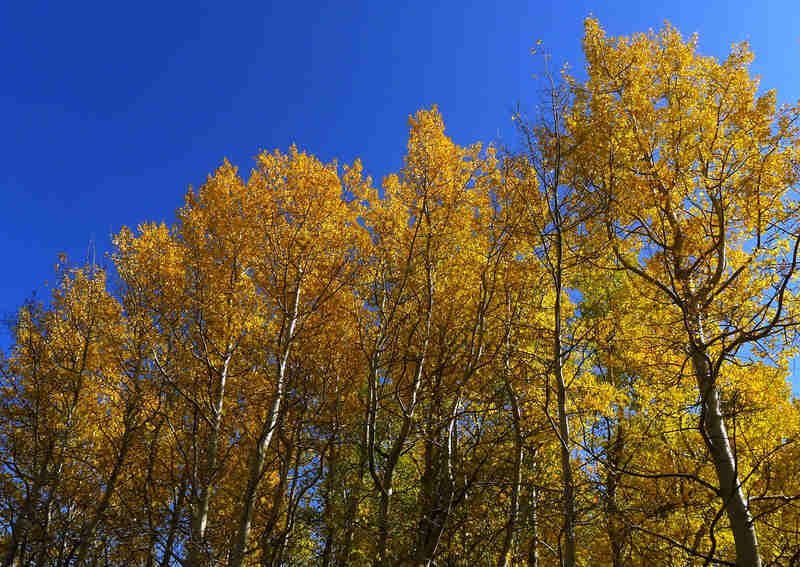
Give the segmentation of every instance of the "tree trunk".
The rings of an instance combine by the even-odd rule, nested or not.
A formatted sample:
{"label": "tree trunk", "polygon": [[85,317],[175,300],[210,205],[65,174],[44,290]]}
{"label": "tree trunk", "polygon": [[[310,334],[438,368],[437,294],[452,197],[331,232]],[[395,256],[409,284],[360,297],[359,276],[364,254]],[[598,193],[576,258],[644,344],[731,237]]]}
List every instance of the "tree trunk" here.
{"label": "tree trunk", "polygon": [[[285,494],[287,488],[292,467],[293,442],[285,442],[286,446],[286,456],[280,459],[278,485],[273,489],[271,510],[262,532],[260,546],[261,550],[260,567],[272,567],[274,557],[280,535],[278,531],[278,527]],[[277,427],[282,427],[280,420]],[[280,432],[279,439],[283,439]]]}
{"label": "tree trunk", "polygon": [[620,521],[620,513],[617,503],[617,496],[620,474],[619,469],[622,464],[622,451],[624,444],[622,424],[624,417],[621,409],[617,407],[616,431],[612,434],[614,439],[609,439],[608,456],[608,462],[611,466],[606,469],[606,492],[604,506],[604,510],[606,518],[606,530],[611,550],[613,567],[620,567],[624,566],[623,554],[625,546],[625,530]]}
{"label": "tree trunk", "polygon": [[376,556],[374,562],[374,567],[387,567],[391,564],[388,557],[388,537],[389,529],[388,520],[391,507],[392,490],[391,481],[391,477],[388,478],[389,485],[381,493],[379,509],[378,528],[378,545],[376,551]]}
{"label": "tree trunk", "polygon": [[423,476],[421,495],[423,513],[418,527],[417,544],[415,554],[415,565],[427,567],[433,564],[433,560],[443,532],[452,508],[453,500],[454,482],[452,470],[452,462],[455,444],[455,434],[454,427],[458,402],[455,403],[448,419],[447,433],[444,439],[438,439],[439,433],[430,433],[426,443],[425,457],[426,464]]}
{"label": "tree trunk", "polygon": [[752,516],[742,490],[735,457],[732,450],[721,410],[719,392],[709,359],[704,349],[701,334],[692,341],[690,349],[693,368],[701,394],[702,408],[700,427],[704,439],[712,457],[727,515],[734,538],[736,553],[736,563],[738,567],[761,567],[758,543]]}
{"label": "tree trunk", "polygon": [[[205,552],[205,534],[207,525],[211,491],[211,484],[214,478],[218,464],[218,445],[221,428],[228,368],[232,354],[228,352],[224,361],[213,409],[212,425],[207,442],[207,452],[206,461],[198,479],[200,484],[199,496],[193,496],[190,540],[188,548],[188,563],[193,566],[205,565],[206,561],[203,556]],[[192,490],[196,493],[196,488]]]}
{"label": "tree trunk", "polygon": [[555,266],[553,271],[555,292],[553,346],[553,369],[557,390],[558,418],[558,433],[560,444],[561,469],[563,486],[562,499],[564,548],[563,567],[575,567],[576,556],[575,525],[576,518],[575,505],[574,482],[570,459],[570,436],[567,409],[567,388],[563,373],[564,355],[562,341],[562,322],[561,305],[563,269],[563,252],[562,229],[556,185],[551,213],[555,227]]}
{"label": "tree trunk", "polygon": [[110,476],[106,484],[104,492],[92,518],[81,536],[81,540],[78,549],[75,565],[82,565],[85,561],[91,545],[94,541],[95,532],[104,518],[117,484],[119,476],[128,453],[132,439],[132,430],[126,424],[126,429],[123,435],[121,447]]}
{"label": "tree trunk", "polygon": [[[513,480],[509,516],[499,562],[499,567],[510,567],[512,563],[512,547],[517,528],[520,507],[519,500],[522,481],[522,467],[523,445],[521,426],[521,415],[517,395],[510,383],[508,376],[505,376],[505,386],[511,403],[514,438],[514,459]],[[506,359],[506,372],[508,372],[508,359]]]}
{"label": "tree trunk", "polygon": [[286,377],[286,369],[292,341],[297,323],[302,279],[302,270],[298,270],[298,281],[294,292],[285,333],[280,337],[282,345],[281,357],[279,363],[275,394],[267,416],[257,441],[255,454],[252,461],[238,526],[231,552],[228,567],[242,567],[249,540],[258,487],[263,476],[266,454],[274,434],[280,411]]}
{"label": "tree trunk", "polygon": [[177,499],[173,505],[173,511],[170,517],[170,521],[162,559],[160,567],[168,567],[170,563],[173,552],[173,547],[180,522],[180,518],[183,510],[186,490],[186,480],[184,476],[178,489]]}
{"label": "tree trunk", "polygon": [[529,513],[530,537],[530,542],[528,548],[528,567],[539,567],[539,548],[538,525],[538,492],[535,486],[531,486],[530,491]]}

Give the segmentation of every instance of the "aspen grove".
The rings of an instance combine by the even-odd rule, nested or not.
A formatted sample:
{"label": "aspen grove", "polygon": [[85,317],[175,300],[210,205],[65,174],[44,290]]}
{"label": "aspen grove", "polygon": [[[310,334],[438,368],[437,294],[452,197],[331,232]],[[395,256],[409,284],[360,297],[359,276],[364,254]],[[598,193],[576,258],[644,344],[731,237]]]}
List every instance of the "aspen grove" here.
{"label": "aspen grove", "polygon": [[0,359],[0,566],[134,566],[565,566],[735,565],[743,567],[800,565],[800,402],[791,395],[790,369],[797,352],[800,228],[800,105],[782,105],[747,72],[753,56],[746,44],[733,45],[726,60],[706,56],[668,24],[659,32],[612,38],[591,18],[584,22],[585,79],[547,71],[543,99],[532,111],[513,114],[520,142],[517,152],[478,143],[463,148],[449,138],[437,107],[412,115],[403,168],[375,184],[358,161],[348,166],[325,163],[297,148],[261,153],[246,179],[227,160],[197,189],[190,188],[172,226],[147,223],[118,232],[106,268],[58,263],[59,280],[47,302],[28,302],[17,312],[12,346]]}

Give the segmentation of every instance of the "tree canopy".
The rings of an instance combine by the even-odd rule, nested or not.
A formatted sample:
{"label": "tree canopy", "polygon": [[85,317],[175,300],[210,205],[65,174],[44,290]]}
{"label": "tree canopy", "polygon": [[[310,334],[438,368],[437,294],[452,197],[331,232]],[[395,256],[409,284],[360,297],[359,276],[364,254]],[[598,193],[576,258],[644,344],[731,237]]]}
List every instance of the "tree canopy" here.
{"label": "tree canopy", "polygon": [[8,566],[364,566],[800,565],[800,401],[791,397],[789,363],[797,353],[800,148],[800,106],[777,106],[775,92],[761,92],[747,69],[753,57],[746,44],[734,45],[724,61],[698,54],[696,38],[685,39],[668,23],[661,31],[613,39],[591,18],[585,21],[586,78],[546,72],[543,97],[532,111],[515,113],[521,149],[453,143],[436,106],[410,116],[405,166],[376,185],[359,163],[324,163],[295,147],[261,153],[246,180],[227,160],[197,189],[190,188],[172,226],[149,223],[117,233],[107,266],[58,264],[59,281],[47,302],[29,302],[18,311],[12,348],[0,360],[0,562]]}

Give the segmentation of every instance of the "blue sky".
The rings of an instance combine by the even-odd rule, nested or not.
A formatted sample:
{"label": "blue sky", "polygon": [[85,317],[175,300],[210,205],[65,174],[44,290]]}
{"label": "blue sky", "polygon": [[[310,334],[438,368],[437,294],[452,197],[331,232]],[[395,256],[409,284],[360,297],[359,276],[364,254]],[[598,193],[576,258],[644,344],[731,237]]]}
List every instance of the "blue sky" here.
{"label": "blue sky", "polygon": [[0,214],[0,239],[5,275],[0,281],[0,315],[8,316],[35,291],[44,296],[43,281],[51,279],[58,252],[79,263],[86,258],[88,242],[94,241],[99,255],[110,249],[110,234],[146,220],[170,221],[189,184],[197,185],[226,157],[248,172],[259,149],[285,149],[293,142],[323,159],[350,162],[358,156],[376,179],[401,166],[409,113],[438,103],[451,136],[460,144],[497,140],[515,143],[510,111],[518,102],[532,106],[536,99],[534,74],[542,62],[528,51],[540,38],[557,65],[566,60],[576,69],[583,65],[580,47],[583,19],[592,12],[611,35],[658,29],[666,18],[686,36],[699,32],[701,53],[724,57],[731,43],[749,39],[757,57],[752,70],[762,76],[762,88],[777,88],[780,102],[800,100],[800,15],[795,0],[634,2],[565,0],[557,2],[514,1],[366,2],[340,0],[336,2],[9,2],[0,2],[0,191],[4,198]]}

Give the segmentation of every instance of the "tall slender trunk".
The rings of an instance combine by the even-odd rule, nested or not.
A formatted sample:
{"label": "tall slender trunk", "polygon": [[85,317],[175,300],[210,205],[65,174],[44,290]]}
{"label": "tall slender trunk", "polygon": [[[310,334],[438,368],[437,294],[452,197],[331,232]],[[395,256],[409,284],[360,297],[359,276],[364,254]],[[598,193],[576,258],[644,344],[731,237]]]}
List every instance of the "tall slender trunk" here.
{"label": "tall slender trunk", "polygon": [[563,488],[562,495],[563,521],[564,551],[564,567],[575,567],[575,534],[574,530],[575,522],[574,482],[570,460],[569,441],[569,428],[566,411],[566,389],[560,364],[556,374],[556,379],[558,391],[558,426],[560,441],[560,451]]}
{"label": "tall slender trunk", "polygon": [[701,395],[702,409],[700,427],[703,437],[712,457],[725,509],[734,537],[737,567],[761,567],[758,543],[752,516],[739,479],[737,463],[731,447],[720,404],[720,397],[712,367],[702,341],[702,327],[690,345],[691,360]]}
{"label": "tall slender trunk", "polygon": [[559,185],[555,184],[553,191],[553,203],[551,213],[555,227],[555,264],[553,271],[555,298],[554,313],[553,352],[552,362],[557,391],[558,417],[558,433],[560,444],[561,467],[563,487],[562,498],[564,547],[563,560],[563,567],[574,567],[576,559],[575,524],[576,518],[573,474],[570,459],[570,435],[567,409],[567,388],[563,374],[564,356],[562,340],[562,321],[561,306],[563,287],[563,229],[557,193]]}
{"label": "tall slender trunk", "polygon": [[392,564],[388,556],[389,522],[393,492],[393,480],[396,467],[407,440],[411,432],[414,413],[418,402],[417,398],[421,384],[422,369],[424,364],[424,354],[423,358],[419,361],[412,386],[412,392],[407,411],[404,415],[401,429],[393,443],[385,464],[384,472],[380,476],[375,468],[374,450],[374,432],[372,441],[368,446],[368,451],[370,455],[370,467],[373,479],[379,490],[380,494],[378,526],[378,541],[375,558],[373,563],[374,567],[384,567]]}
{"label": "tall slender trunk", "polygon": [[439,434],[429,435],[426,444],[426,468],[423,478],[422,494],[423,514],[419,524],[415,560],[416,565],[428,567],[433,564],[434,557],[453,506],[454,488],[455,483],[453,477],[452,464],[456,443],[455,421],[459,402],[457,399],[449,413],[444,443],[433,441]]}
{"label": "tall slender trunk", "polygon": [[[392,491],[393,489],[390,483],[385,489],[381,491],[379,507],[378,530],[378,542],[375,559],[373,563],[375,567],[388,567],[391,563],[388,557],[388,540],[389,528],[388,521],[391,508]],[[391,475],[384,475],[384,481],[391,482]]]}
{"label": "tall slender trunk", "polygon": [[132,441],[133,432],[129,425],[126,425],[126,431],[123,433],[122,444],[111,473],[106,483],[104,491],[100,501],[97,506],[93,517],[83,531],[77,553],[75,565],[82,565],[85,561],[91,546],[94,543],[96,530],[103,520],[110,504],[112,495],[116,489],[117,483],[124,463]]}
{"label": "tall slender trunk", "polygon": [[269,447],[275,431],[281,407],[285,385],[287,364],[297,323],[302,279],[302,270],[298,270],[298,278],[288,318],[287,324],[280,337],[282,349],[277,376],[275,393],[267,415],[256,443],[256,448],[250,468],[246,489],[242,498],[243,502],[238,525],[228,564],[229,567],[242,567],[249,540],[258,487],[263,476],[266,457],[266,452]]}
{"label": "tall slender trunk", "polygon": [[[71,440],[75,415],[84,382],[83,374],[87,365],[90,343],[93,336],[93,327],[89,327],[84,336],[80,355],[77,361],[73,361],[71,370],[75,375],[74,386],[62,425],[64,430],[60,433],[52,432],[53,438],[48,442],[44,457],[36,473],[31,491],[27,494],[16,526],[12,531],[12,540],[3,563],[4,567],[21,565],[29,546],[31,559],[37,554],[37,564],[43,564],[50,546],[49,537],[51,504],[58,491],[61,478],[60,473],[66,459],[67,448]],[[42,519],[44,524],[39,537],[38,547],[29,544],[31,528]],[[35,516],[43,494],[48,494],[45,504],[45,517],[37,520]],[[38,409],[34,409],[34,435],[38,438]]]}
{"label": "tall slender trunk", "polygon": [[203,470],[199,471],[198,479],[201,486],[199,495],[193,498],[190,539],[188,553],[188,564],[198,567],[205,564],[205,533],[207,527],[211,488],[218,464],[218,445],[221,428],[228,368],[232,355],[228,351],[224,361],[213,409],[213,414],[211,422],[212,427],[207,440],[206,459]]}
{"label": "tall slender trunk", "polygon": [[[327,477],[324,482],[324,488],[322,502],[322,526],[320,527],[321,537],[325,540],[320,562],[322,567],[330,567],[335,551],[335,547],[338,542],[337,533],[335,527],[334,509],[335,505],[333,499],[334,483],[338,482],[338,453],[333,443],[328,460],[327,473]],[[338,440],[338,429],[333,421],[332,424],[332,439]]]}
{"label": "tall slender trunk", "polygon": [[15,567],[18,563],[25,551],[27,537],[32,523],[31,517],[33,513],[34,500],[38,500],[41,489],[44,470],[36,475],[32,487],[26,496],[16,524],[12,526],[11,535],[11,540],[6,554],[3,561],[3,567]]}
{"label": "tall slender trunk", "polygon": [[[512,547],[518,524],[520,505],[520,492],[522,481],[522,467],[523,445],[521,426],[521,415],[518,397],[511,384],[508,375],[505,376],[505,385],[511,406],[514,437],[514,462],[512,488],[509,514],[499,563],[499,567],[510,567],[512,563]],[[506,375],[508,372],[508,361],[506,357]]]}
{"label": "tall slender trunk", "polygon": [[530,535],[530,541],[528,547],[528,567],[538,567],[539,563],[539,546],[538,523],[538,489],[534,486],[530,487],[528,520]]}
{"label": "tall slender trunk", "polygon": [[180,484],[177,496],[170,519],[166,541],[164,547],[163,556],[159,567],[168,567],[172,557],[174,544],[184,505],[186,486],[186,477],[184,476]]}
{"label": "tall slender trunk", "polygon": [[378,525],[378,541],[373,566],[378,567],[385,567],[392,564],[388,555],[389,521],[393,492],[393,478],[398,462],[412,429],[414,416],[417,408],[422,381],[422,376],[429,341],[432,313],[432,284],[430,273],[428,273],[428,303],[425,317],[426,321],[425,336],[411,387],[410,400],[404,409],[402,426],[387,457],[383,473],[379,476],[375,462],[375,423],[377,412],[377,367],[373,365],[370,381],[370,406],[367,424],[367,443],[369,467],[372,478],[380,493]]}
{"label": "tall slender trunk", "polygon": [[366,465],[363,452],[359,460],[359,469],[358,480],[351,490],[347,503],[346,529],[341,547],[336,555],[336,566],[344,566],[350,564],[350,557],[352,550],[353,541],[358,512],[358,505],[364,480],[365,469]]}
{"label": "tall slender trunk", "polygon": [[273,552],[273,559],[271,567],[281,567],[284,563],[284,557],[288,548],[289,538],[292,532],[296,521],[298,505],[307,487],[303,487],[300,478],[299,470],[302,451],[302,447],[298,445],[295,450],[294,463],[292,475],[292,480],[287,497],[287,504],[285,516],[284,526],[276,543]]}
{"label": "tall slender trunk", "polygon": [[[279,431],[279,439],[286,444],[286,456],[280,459],[278,485],[273,489],[271,509],[264,528],[262,532],[260,545],[261,551],[260,563],[261,567],[271,567],[273,563],[273,558],[279,537],[278,527],[285,494],[289,483],[289,476],[292,470],[292,457],[294,450],[293,441],[286,441]],[[281,428],[283,424],[279,421],[277,427]]]}
{"label": "tall slender trunk", "polygon": [[622,453],[624,445],[623,423],[624,417],[621,407],[616,409],[616,431],[612,434],[613,438],[609,439],[608,455],[607,460],[611,466],[607,467],[606,476],[606,492],[604,506],[604,511],[606,518],[606,531],[611,551],[613,567],[620,567],[624,566],[623,554],[625,546],[625,529],[620,520],[620,513],[617,502],[620,473],[619,469],[622,465]]}

